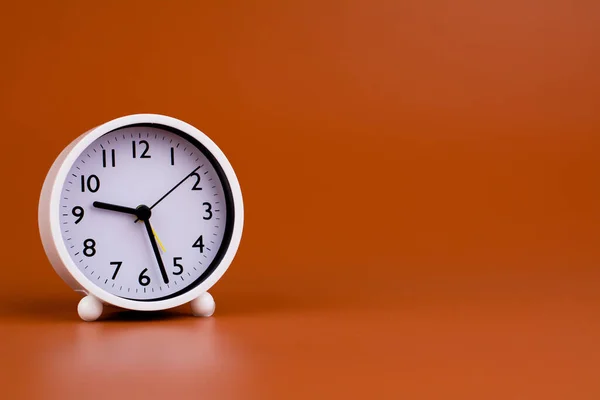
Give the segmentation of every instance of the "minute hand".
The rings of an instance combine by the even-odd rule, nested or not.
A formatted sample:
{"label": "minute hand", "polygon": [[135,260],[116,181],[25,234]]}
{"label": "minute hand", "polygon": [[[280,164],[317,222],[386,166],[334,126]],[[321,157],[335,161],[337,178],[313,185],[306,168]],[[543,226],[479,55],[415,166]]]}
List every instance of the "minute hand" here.
{"label": "minute hand", "polygon": [[[179,182],[165,194],[150,207],[150,209],[152,209],[162,201],[177,188],[182,184],[199,169],[203,166],[201,165],[195,169],[187,175]],[[135,222],[139,221],[139,218],[135,220]]]}
{"label": "minute hand", "polygon": [[169,283],[168,275],[167,275],[165,267],[161,257],[155,237],[149,219],[144,219],[143,221],[145,225],[151,244],[158,266],[165,284]]}

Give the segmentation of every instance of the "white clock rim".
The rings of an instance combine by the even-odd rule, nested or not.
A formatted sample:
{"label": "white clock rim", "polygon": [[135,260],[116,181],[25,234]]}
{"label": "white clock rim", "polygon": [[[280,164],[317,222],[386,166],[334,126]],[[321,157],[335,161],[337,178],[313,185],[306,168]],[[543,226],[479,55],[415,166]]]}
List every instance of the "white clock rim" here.
{"label": "white clock rim", "polygon": [[[133,114],[114,119],[89,130],[76,139],[59,155],[47,176],[41,196],[39,210],[39,224],[42,241],[50,262],[56,271],[74,290],[93,295],[103,302],[122,308],[143,311],[163,310],[179,306],[191,301],[210,289],[224,274],[233,260],[238,249],[242,234],[244,217],[243,200],[238,179],[227,157],[209,137],[197,128],[176,118],[158,114]],[[112,294],[97,286],[80,271],[70,256],[60,230],[59,213],[61,191],[69,171],[83,151],[97,139],[108,132],[134,124],[156,124],[174,128],[187,134],[200,142],[214,157],[221,167],[230,186],[233,204],[234,218],[231,240],[220,263],[208,277],[196,287],[177,296],[167,299],[154,301],[127,299]],[[50,190],[49,202],[45,201],[46,190]],[[54,169],[56,174],[52,177]],[[71,277],[77,282],[72,282]]]}

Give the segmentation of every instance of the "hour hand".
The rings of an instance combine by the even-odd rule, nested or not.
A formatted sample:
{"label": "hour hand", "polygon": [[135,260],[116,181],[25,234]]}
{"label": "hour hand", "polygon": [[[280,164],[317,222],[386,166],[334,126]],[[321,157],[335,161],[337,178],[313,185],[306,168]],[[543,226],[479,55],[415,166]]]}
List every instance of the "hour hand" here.
{"label": "hour hand", "polygon": [[137,215],[138,211],[137,209],[107,203],[95,201],[93,204],[94,207],[102,209],[124,213],[135,215]]}

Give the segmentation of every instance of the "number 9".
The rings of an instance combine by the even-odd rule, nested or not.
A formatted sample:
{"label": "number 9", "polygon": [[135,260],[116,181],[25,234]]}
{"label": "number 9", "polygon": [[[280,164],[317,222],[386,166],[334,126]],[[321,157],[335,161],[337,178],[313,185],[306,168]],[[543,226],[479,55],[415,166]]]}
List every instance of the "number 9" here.
{"label": "number 9", "polygon": [[75,206],[72,210],[72,214],[76,217],[78,217],[78,218],[75,222],[75,224],[78,224],[83,218],[85,213],[83,208],[79,206]]}

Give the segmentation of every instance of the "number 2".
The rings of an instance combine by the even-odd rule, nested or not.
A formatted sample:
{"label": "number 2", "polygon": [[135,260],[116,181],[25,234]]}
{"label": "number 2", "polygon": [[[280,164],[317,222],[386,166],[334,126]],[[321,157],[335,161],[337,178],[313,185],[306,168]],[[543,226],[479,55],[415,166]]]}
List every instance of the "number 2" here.
{"label": "number 2", "polygon": [[194,173],[189,176],[197,178],[196,179],[196,181],[192,189],[194,191],[202,190],[202,188],[198,186],[200,184],[201,178],[199,174],[195,173]]}

